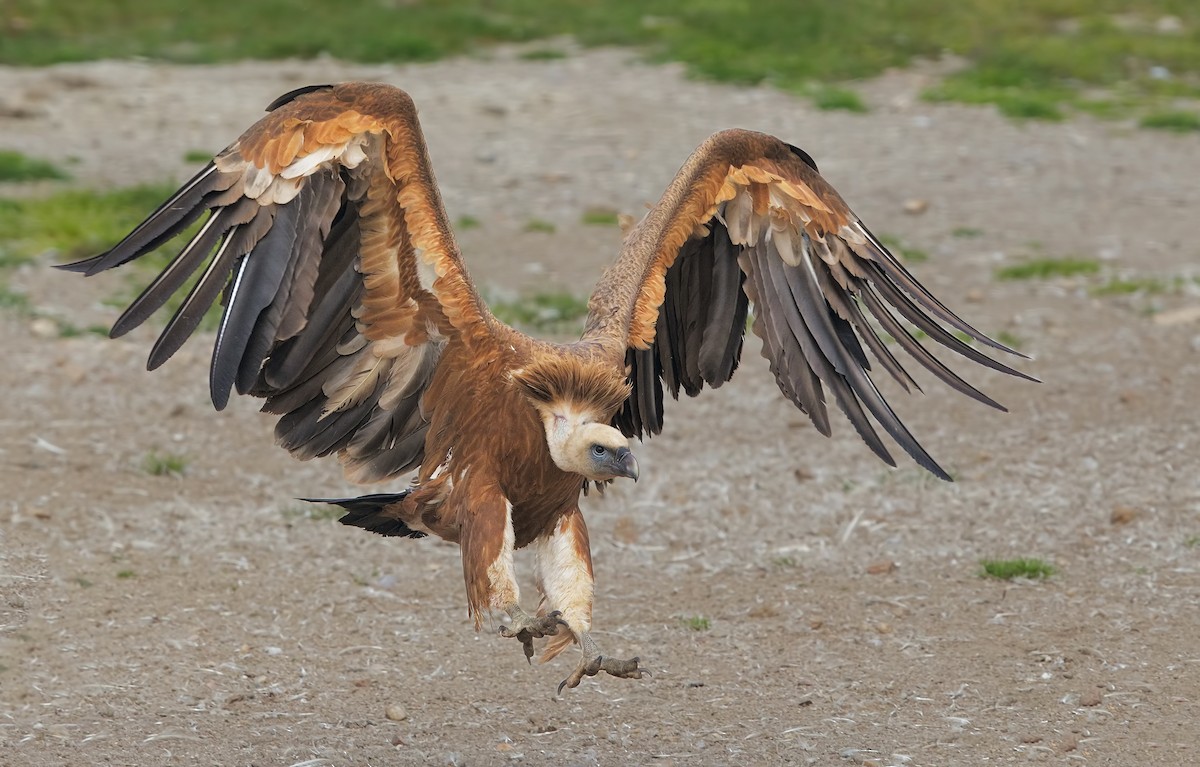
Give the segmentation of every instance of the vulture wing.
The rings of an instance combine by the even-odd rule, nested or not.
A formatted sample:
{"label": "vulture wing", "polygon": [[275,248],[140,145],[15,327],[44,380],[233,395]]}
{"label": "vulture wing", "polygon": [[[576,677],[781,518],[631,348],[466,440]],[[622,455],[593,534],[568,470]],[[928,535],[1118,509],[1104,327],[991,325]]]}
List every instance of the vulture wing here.
{"label": "vulture wing", "polygon": [[660,201],[626,239],[622,252],[592,295],[585,338],[625,356],[633,391],[614,423],[631,437],[657,434],[663,425],[663,392],[698,394],[706,383],[715,388],[731,378],[740,358],[749,307],[753,303],[753,327],[780,388],[826,436],[831,430],[825,399],[826,389],[869,447],[888,464],[895,465],[868,414],[918,463],[943,479],[950,479],[903,425],[873,382],[867,350],[906,391],[917,386],[885,342],[887,337],[942,381],[978,401],[1003,410],[999,404],[958,377],[923,346],[908,325],[972,361],[1012,375],[1028,378],[958,339],[955,330],[997,350],[1018,354],[967,324],[924,288],[851,211],[806,153],[766,134],[731,129],[714,135],[692,154]]}
{"label": "vulture wing", "polygon": [[117,337],[138,326],[193,278],[193,285],[149,354],[148,368],[154,369],[171,357],[195,330],[209,308],[222,292],[224,309],[209,369],[211,398],[218,410],[227,404],[232,389],[265,398],[264,411],[281,415],[275,432],[280,443],[300,459],[339,453],[349,479],[372,482],[411,470],[421,462],[427,422],[420,401],[448,338],[490,338],[493,320],[467,278],[438,194],[412,102],[404,92],[377,83],[301,88],[271,103],[268,113],[110,251],[63,268],[91,275],[147,255],[204,216],[198,231],[114,324],[111,335]]}

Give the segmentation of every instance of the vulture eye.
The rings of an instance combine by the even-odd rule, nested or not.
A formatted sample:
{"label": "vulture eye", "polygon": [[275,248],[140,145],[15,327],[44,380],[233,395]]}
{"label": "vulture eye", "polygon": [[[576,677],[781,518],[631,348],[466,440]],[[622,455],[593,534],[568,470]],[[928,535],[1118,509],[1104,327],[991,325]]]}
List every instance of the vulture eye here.
{"label": "vulture eye", "polygon": [[607,449],[599,444],[594,444],[591,448],[592,455],[596,457],[603,457],[607,453]]}

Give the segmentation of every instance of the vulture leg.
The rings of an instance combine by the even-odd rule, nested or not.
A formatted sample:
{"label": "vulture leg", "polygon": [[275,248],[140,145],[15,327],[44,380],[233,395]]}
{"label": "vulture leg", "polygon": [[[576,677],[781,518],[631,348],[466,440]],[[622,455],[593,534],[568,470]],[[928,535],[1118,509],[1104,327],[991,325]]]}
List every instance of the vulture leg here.
{"label": "vulture leg", "polygon": [[534,543],[536,554],[536,584],[543,597],[538,614],[550,617],[561,616],[563,622],[571,631],[554,637],[544,650],[540,660],[546,662],[559,654],[573,642],[578,642],[582,651],[581,661],[569,677],[559,684],[558,691],[576,687],[584,676],[593,676],[602,671],[614,676],[626,678],[641,678],[644,669],[640,668],[638,658],[623,660],[604,656],[590,634],[593,597],[593,576],[588,535],[582,514],[576,506],[562,516],[551,533],[540,537]]}
{"label": "vulture leg", "polygon": [[521,607],[513,560],[515,537],[512,521],[512,504],[497,487],[489,484],[475,487],[465,486],[465,497],[473,500],[461,510],[460,546],[471,612],[475,615],[477,629],[481,626],[483,612],[503,612],[509,620],[498,629],[501,636],[519,639],[528,661],[533,655],[532,639],[556,635],[564,623],[557,613],[532,616]]}

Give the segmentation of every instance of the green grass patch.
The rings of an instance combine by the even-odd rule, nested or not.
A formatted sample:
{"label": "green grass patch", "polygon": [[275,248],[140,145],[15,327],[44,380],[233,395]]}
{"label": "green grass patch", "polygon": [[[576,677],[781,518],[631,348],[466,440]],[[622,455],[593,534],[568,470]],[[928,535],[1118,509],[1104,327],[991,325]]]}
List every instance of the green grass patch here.
{"label": "green grass patch", "polygon": [[80,327],[68,321],[58,319],[56,322],[58,326],[58,334],[60,338],[69,338],[80,337],[88,335],[94,335],[105,337],[109,336],[109,328],[106,326],[93,324],[85,327]]}
{"label": "green grass patch", "polygon": [[213,159],[214,153],[206,150],[198,149],[192,149],[185,152],[183,156],[184,162],[191,164],[206,164]]}
{"label": "green grass patch", "polygon": [[993,336],[996,340],[1012,349],[1019,351],[1025,342],[1022,338],[1008,331],[1000,331]]}
{"label": "green grass patch", "polygon": [[951,233],[953,237],[962,239],[977,238],[984,235],[984,231],[981,229],[973,227],[956,227]]}
{"label": "green grass patch", "polygon": [[463,214],[455,222],[455,228],[460,231],[465,231],[478,228],[482,226],[482,222],[477,218],[467,214]]}
{"label": "green grass patch", "polygon": [[116,577],[119,579],[131,579],[136,577],[135,571],[131,570],[121,570],[116,573]]}
{"label": "green grass patch", "polygon": [[110,191],[66,190],[44,197],[24,199],[0,199],[0,266],[26,262],[48,251],[56,251],[63,261],[80,259],[101,252],[115,244],[175,190],[175,184],[137,186]]}
{"label": "green grass patch", "polygon": [[690,616],[692,617],[679,618],[684,627],[692,631],[700,632],[711,630],[711,620],[703,616]]}
{"label": "green grass patch", "polygon": [[899,255],[906,263],[920,263],[928,261],[929,257],[927,251],[918,248],[906,246],[899,237],[888,234],[882,234],[877,237],[894,255]]}
{"label": "green grass patch", "polygon": [[1147,114],[1138,122],[1142,127],[1184,133],[1200,131],[1200,114],[1189,111],[1163,111]]}
{"label": "green grass patch", "polygon": [[988,559],[981,562],[980,576],[1004,580],[1012,580],[1016,578],[1023,578],[1035,580],[1048,578],[1058,572],[1055,568],[1041,559],[1031,558],[1020,558],[1005,560],[994,560]]}
{"label": "green grass patch", "polygon": [[[1200,94],[1200,4],[1184,0],[850,0],[823,3],[788,0],[611,0],[602,4],[583,0],[409,0],[402,2],[345,4],[334,0],[309,0],[300,14],[281,0],[247,3],[217,0],[202,5],[184,0],[97,3],[92,0],[9,0],[5,5],[0,64],[43,65],[65,61],[139,57],[189,63],[329,55],[344,60],[374,62],[428,61],[452,55],[471,54],[499,42],[528,42],[568,34],[585,46],[635,45],[651,60],[683,61],[690,74],[731,83],[771,85],[807,94],[815,84],[847,82],[948,52],[963,58],[967,66],[930,90],[930,99],[996,104],[1006,115],[1055,120],[1078,104],[1092,104],[1146,106]],[[828,108],[857,109],[860,102],[835,89],[819,98]],[[563,53],[549,44],[519,54],[527,59],[557,58]],[[253,29],[255,34],[232,34],[230,29]]]}
{"label": "green grass patch", "polygon": [[490,308],[494,315],[503,322],[521,328],[556,334],[577,333],[582,330],[582,321],[588,313],[587,299],[567,293],[538,293],[531,296],[511,301],[496,301],[491,303]]}
{"label": "green grass patch", "polygon": [[618,213],[613,210],[596,208],[585,210],[582,215],[581,222],[586,225],[605,226],[616,226],[619,222],[619,218]]}
{"label": "green grass patch", "polygon": [[[20,199],[0,198],[0,269],[28,262],[46,253],[54,253],[57,264],[73,261],[103,252],[118,242],[175,191],[175,184],[144,185],[102,192],[87,190],[66,190],[43,197]],[[177,239],[120,270],[126,277],[124,286],[104,302],[122,309],[132,301],[149,281],[168,264],[188,237],[200,224],[195,224]],[[159,321],[164,322],[181,302],[199,274],[199,270],[179,293],[168,301],[165,312],[158,313]],[[204,317],[201,328],[211,330],[218,325],[221,306],[215,305]]]}
{"label": "green grass patch", "polygon": [[1191,535],[1184,540],[1184,546],[1188,548],[1195,548],[1200,547],[1200,535]]}
{"label": "green grass patch", "polygon": [[30,301],[26,294],[13,289],[6,281],[0,281],[0,309],[11,311],[24,315],[32,314],[32,309]]}
{"label": "green grass patch", "polygon": [[531,61],[538,61],[559,60],[567,57],[567,53],[561,49],[551,48],[536,48],[521,52],[518,58]]}
{"label": "green grass patch", "polygon": [[988,78],[978,71],[969,71],[951,76],[940,84],[925,91],[922,96],[927,100],[935,102],[956,102],[979,105],[992,104],[1008,117],[1039,119],[1055,121],[1063,119],[1065,115],[1059,105],[1071,96],[1067,89],[1055,89],[1048,93],[1041,90],[1028,90],[1023,86],[997,86],[988,84]]}
{"label": "green grass patch", "polygon": [[557,227],[551,222],[541,219],[535,219],[528,220],[524,227],[524,231],[536,233],[554,233]]}
{"label": "green grass patch", "polygon": [[153,450],[143,458],[142,467],[145,472],[153,476],[182,476],[186,469],[188,461],[183,455],[168,453],[163,453]]}
{"label": "green grass patch", "polygon": [[47,160],[28,157],[19,152],[8,150],[0,150],[0,182],[14,182],[44,180],[64,180],[69,178],[69,174]]}
{"label": "green grass patch", "polygon": [[1083,276],[1096,274],[1100,269],[1099,263],[1091,260],[1068,258],[1039,258],[1000,268],[996,272],[996,276],[1003,280],[1028,280],[1035,279],[1042,280],[1063,277]]}
{"label": "green grass patch", "polygon": [[829,85],[821,85],[812,90],[810,97],[817,108],[826,111],[833,111],[837,110],[858,113],[865,113],[869,110],[857,92],[847,88]]}
{"label": "green grass patch", "polygon": [[1092,295],[1100,297],[1119,295],[1142,294],[1155,295],[1164,293],[1182,286],[1182,280],[1177,278],[1170,282],[1154,278],[1113,278],[1101,285],[1095,286],[1089,290]]}

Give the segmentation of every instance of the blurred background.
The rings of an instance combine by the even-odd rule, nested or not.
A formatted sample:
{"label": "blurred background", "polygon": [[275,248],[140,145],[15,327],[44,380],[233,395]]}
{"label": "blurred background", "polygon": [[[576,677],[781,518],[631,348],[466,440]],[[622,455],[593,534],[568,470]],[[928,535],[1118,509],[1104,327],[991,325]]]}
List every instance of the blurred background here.
{"label": "blurred background", "polygon": [[[801,96],[817,109],[863,114],[871,110],[860,84],[883,73],[916,66],[923,74],[913,94],[923,101],[986,105],[1017,121],[1056,122],[1085,114],[1123,128],[1185,133],[1200,132],[1200,6],[1188,0],[869,0],[815,1],[671,0],[612,2],[515,0],[246,2],[173,0],[0,0],[0,64],[23,68],[112,58],[191,64],[267,59],[322,60],[394,65],[460,56],[487,59],[499,44],[518,43],[516,57],[529,61],[559,61],[582,47],[621,46],[646,62],[678,62],[691,77],[741,86],[766,86]],[[53,152],[21,147],[17,136],[0,134],[0,305],[21,309],[28,302],[8,285],[7,271],[49,250],[71,259],[99,251],[129,229],[179,181],[220,147],[187,146],[171,166],[148,150],[141,170],[121,176],[87,165],[86,147],[61,145]],[[584,313],[583,302],[563,295],[508,296],[499,313],[510,321],[554,326]],[[37,94],[0,92],[0,115],[15,120],[39,109]],[[584,222],[596,226],[615,225],[618,213],[608,201],[583,211]],[[1070,276],[1094,270],[1094,264],[1041,264],[1030,267]],[[551,233],[557,224],[531,214],[524,231]],[[462,235],[482,223],[468,210],[456,218]],[[63,75],[62,87],[86,90],[84,78]],[[1132,292],[1147,286],[1120,281],[1103,289]],[[455,208],[454,190],[447,191],[449,207]],[[923,247],[909,247],[918,259]]]}
{"label": "blurred background", "polygon": [[[1195,112],[1170,117],[1177,97],[1194,98],[1200,91],[1200,7],[1188,0],[815,0],[662,0],[611,2],[515,0],[426,2],[399,0],[353,3],[323,0],[240,3],[221,0],[199,4],[185,0],[130,0],[95,3],[84,0],[3,0],[0,64],[37,66],[67,61],[138,57],[183,63],[326,56],[349,61],[401,63],[475,54],[493,43],[537,41],[567,34],[583,46],[632,46],[654,61],[681,61],[697,76],[739,84],[765,84],[810,95],[823,108],[863,109],[846,83],[921,59],[955,57],[960,66],[924,94],[928,99],[994,104],[1011,116],[1058,120],[1075,110],[1116,118],[1134,116],[1150,125],[1199,128]],[[550,59],[564,54],[551,43],[527,50],[526,57]]]}

